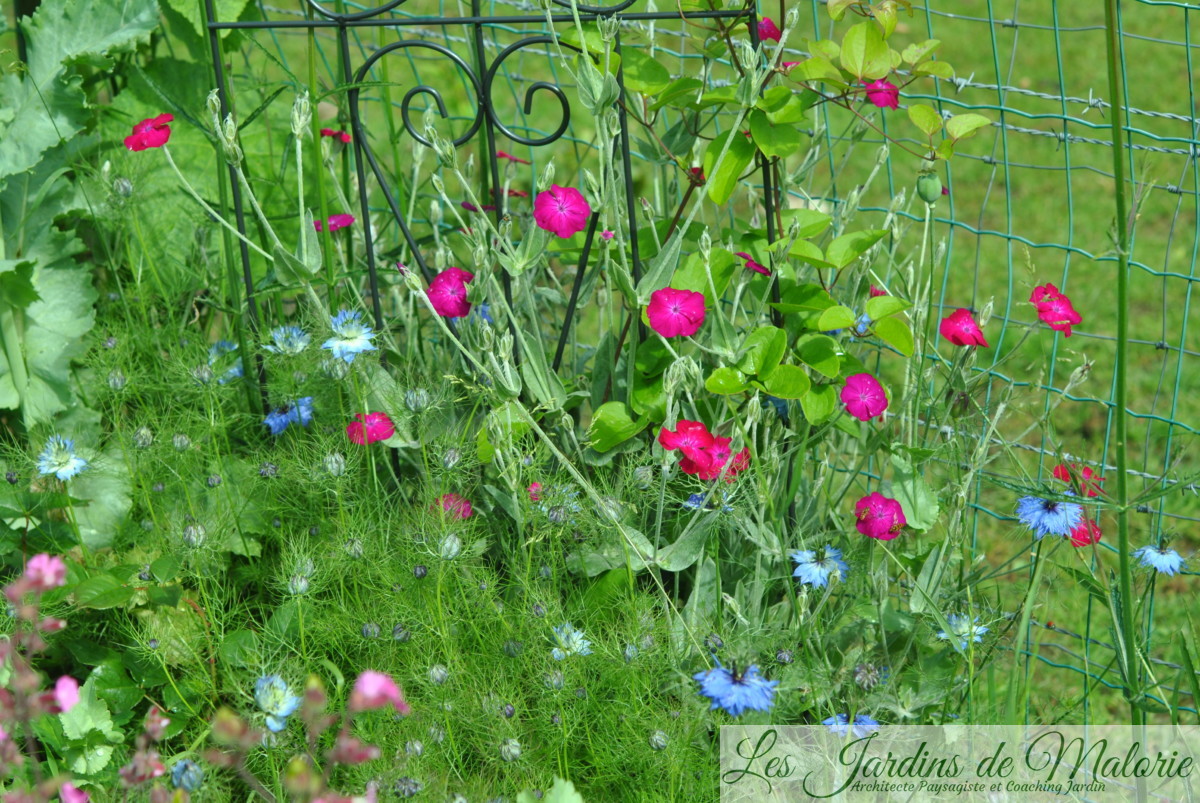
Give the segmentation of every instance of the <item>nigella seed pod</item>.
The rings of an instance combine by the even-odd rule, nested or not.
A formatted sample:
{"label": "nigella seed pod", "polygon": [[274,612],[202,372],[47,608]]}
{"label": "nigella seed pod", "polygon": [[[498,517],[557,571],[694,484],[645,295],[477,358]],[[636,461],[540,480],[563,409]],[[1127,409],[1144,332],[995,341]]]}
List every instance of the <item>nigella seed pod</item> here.
{"label": "nigella seed pod", "polygon": [[345,472],[346,465],[344,455],[339,452],[335,452],[326,455],[323,460],[323,469],[329,474],[334,477],[341,477]]}
{"label": "nigella seed pod", "polygon": [[132,196],[134,187],[132,181],[125,177],[118,177],[113,182],[112,187],[114,194],[122,198],[128,198]]}
{"label": "nigella seed pod", "polygon": [[442,685],[448,680],[449,674],[448,668],[444,665],[440,664],[434,664],[428,671],[428,677],[430,681],[436,685]]}
{"label": "nigella seed pod", "polygon": [[506,704],[501,711],[502,715],[506,718],[512,718],[515,714],[515,707],[511,704]]}
{"label": "nigella seed pod", "polygon": [[503,652],[507,657],[514,658],[520,654],[523,648],[523,643],[515,640],[506,640],[503,646]]}
{"label": "nigella seed pod", "polygon": [[156,493],[162,493],[165,489],[165,485],[161,482],[156,482],[152,487],[152,491]]}
{"label": "nigella seed pod", "polygon": [[539,576],[543,579],[548,580],[552,578],[552,572],[551,568],[547,565],[542,565],[539,570]]}
{"label": "nigella seed pod", "polygon": [[532,607],[532,612],[535,617],[541,618],[545,616],[545,611],[544,607],[540,604],[535,603]]}
{"label": "nigella seed pod", "polygon": [[305,594],[309,589],[310,582],[308,577],[300,574],[294,574],[289,578],[287,586],[289,595],[297,596]]}
{"label": "nigella seed pod", "polygon": [[151,650],[157,650],[159,646],[159,640],[156,638],[150,638],[147,642],[147,647]]}
{"label": "nigella seed pod", "polygon": [[176,433],[173,437],[172,442],[175,449],[182,452],[188,449],[191,445],[191,439],[186,434],[180,433]]}
{"label": "nigella seed pod", "polygon": [[210,366],[206,364],[201,364],[194,368],[192,372],[193,378],[201,384],[207,384],[211,382],[215,376],[214,372]]}
{"label": "nigella seed pod", "polygon": [[314,525],[309,528],[308,532],[309,536],[314,537],[318,536],[320,532],[320,526]]}
{"label": "nigella seed pod", "polygon": [[553,690],[562,690],[564,683],[564,676],[561,670],[556,669],[548,673],[544,677],[544,682],[547,687]]}
{"label": "nigella seed pod", "polygon": [[392,636],[393,640],[402,643],[408,642],[411,638],[411,631],[402,624],[398,623],[392,628]]}
{"label": "nigella seed pod", "polygon": [[776,654],[776,659],[779,664],[791,664],[794,659],[792,651],[787,649],[779,649]]}
{"label": "nigella seed pod", "polygon": [[113,370],[108,374],[107,383],[112,390],[119,391],[123,389],[127,383],[126,375],[118,368]]}
{"label": "nigella seed pod", "polygon": [[461,460],[461,452],[455,448],[449,448],[443,456],[442,462],[445,469],[453,469]]}
{"label": "nigella seed pod", "polygon": [[637,489],[642,491],[649,490],[652,485],[654,477],[654,468],[650,466],[639,466],[634,469],[633,476],[634,484]]}
{"label": "nigella seed pod", "polygon": [[395,782],[393,789],[396,795],[402,798],[408,798],[413,797],[419,793],[423,788],[423,784],[417,779],[407,776],[403,776]]}
{"label": "nigella seed pod", "polygon": [[427,576],[428,570],[427,566],[420,564],[413,568],[413,574],[416,579],[421,579]]}
{"label": "nigella seed pod", "polygon": [[430,394],[423,387],[406,391],[404,399],[405,406],[412,412],[417,413],[429,407],[431,400]]}
{"label": "nigella seed pod", "polygon": [[344,544],[344,548],[348,556],[354,559],[361,559],[364,553],[364,549],[362,541],[358,538],[353,537],[346,540]]}
{"label": "nigella seed pod", "polygon": [[419,740],[408,740],[405,745],[405,751],[407,755],[414,756],[419,756],[423,754],[424,748],[423,743]]}
{"label": "nigella seed pod", "polygon": [[109,349],[114,349],[118,342],[116,338],[112,336],[108,336],[103,343],[104,348]]}
{"label": "nigella seed pod", "polygon": [[277,476],[278,469],[277,465],[271,462],[265,462],[260,465],[259,473],[261,477],[268,478]]}
{"label": "nigella seed pod", "polygon": [[512,738],[504,740],[500,747],[500,754],[503,760],[507,762],[511,762],[517,760],[521,754],[521,746],[518,740]]}
{"label": "nigella seed pod", "polygon": [[145,531],[149,532],[153,531],[154,527],[154,523],[149,519],[143,519],[140,523],[141,528]]}
{"label": "nigella seed pod", "polygon": [[705,640],[705,645],[708,650],[713,651],[720,649],[724,646],[723,640],[716,633],[710,633]]}
{"label": "nigella seed pod", "polygon": [[580,687],[575,690],[575,696],[579,699],[587,699],[587,693],[586,688]]}
{"label": "nigella seed pod", "polygon": [[154,438],[153,432],[147,426],[142,426],[135,431],[133,437],[133,443],[136,448],[141,449],[145,449],[152,445]]}
{"label": "nigella seed pod", "polygon": [[222,484],[222,477],[216,474],[212,474],[207,478],[206,483],[209,488],[216,488]]}
{"label": "nigella seed pod", "polygon": [[623,656],[626,663],[631,663],[637,657],[639,650],[637,646],[628,642],[623,649]]}
{"label": "nigella seed pod", "polygon": [[183,543],[189,547],[196,548],[202,545],[206,536],[206,529],[201,523],[192,523],[184,527],[182,537]]}
{"label": "nigella seed pod", "polygon": [[140,580],[144,582],[148,582],[152,579],[152,575],[149,564],[145,564],[140,572],[138,576]]}
{"label": "nigella seed pod", "polygon": [[380,626],[374,622],[367,622],[362,625],[361,630],[361,634],[364,638],[371,639],[379,637],[381,630]]}
{"label": "nigella seed pod", "polygon": [[560,714],[556,712],[551,716],[550,721],[552,725],[556,727],[561,726],[562,720]]}
{"label": "nigella seed pod", "polygon": [[299,559],[298,559],[295,565],[295,571],[300,574],[307,576],[311,576],[315,572],[316,568],[314,560],[308,557],[304,557]]}
{"label": "nigella seed pod", "polygon": [[428,735],[431,741],[436,744],[441,744],[444,740],[446,735],[444,730],[441,726],[433,725],[428,730]]}
{"label": "nigella seed pod", "polygon": [[668,743],[668,738],[666,733],[661,730],[655,730],[650,735],[648,741],[649,745],[653,750],[658,751],[665,749]]}
{"label": "nigella seed pod", "polygon": [[926,204],[933,205],[942,197],[942,183],[937,174],[932,172],[920,175],[917,180],[917,194]]}
{"label": "nigella seed pod", "polygon": [[449,534],[444,536],[439,546],[439,553],[442,559],[447,561],[455,559],[460,555],[462,548],[462,541],[456,534]]}
{"label": "nigella seed pod", "polygon": [[274,517],[271,522],[272,527],[276,528],[280,528],[282,525],[282,520],[278,517]]}
{"label": "nigella seed pod", "polygon": [[568,513],[566,507],[559,505],[550,507],[547,513],[547,518],[553,523],[560,524],[566,521],[568,517]]}
{"label": "nigella seed pod", "polygon": [[16,485],[19,480],[17,473],[13,471],[7,471],[5,475],[6,481],[11,485]]}

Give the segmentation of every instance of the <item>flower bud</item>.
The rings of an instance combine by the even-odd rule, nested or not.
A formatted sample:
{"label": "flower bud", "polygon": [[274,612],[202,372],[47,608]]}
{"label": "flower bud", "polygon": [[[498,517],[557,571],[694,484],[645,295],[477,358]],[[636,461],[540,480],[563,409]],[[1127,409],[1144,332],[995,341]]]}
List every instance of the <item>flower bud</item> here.
{"label": "flower bud", "polygon": [[310,584],[309,578],[301,574],[294,574],[289,579],[287,585],[288,593],[293,596],[298,596],[306,594],[309,590]]}
{"label": "flower bud", "polygon": [[215,128],[220,118],[221,108],[220,98],[218,90],[215,88],[211,90],[206,99],[206,107],[209,114],[213,119]]}
{"label": "flower bud", "polygon": [[234,166],[240,165],[243,159],[243,153],[237,141],[238,128],[231,114],[227,114],[222,124],[217,127],[217,136],[227,160]]}
{"label": "flower bud", "polygon": [[920,198],[926,203],[930,205],[935,205],[942,195],[942,184],[940,179],[937,174],[933,172],[929,172],[919,176],[917,180],[917,192]]}
{"label": "flower bud", "polygon": [[131,180],[125,177],[119,177],[113,181],[112,187],[114,194],[122,198],[128,198],[132,196],[133,192],[133,184]]}
{"label": "flower bud", "polygon": [[364,638],[371,639],[378,638],[381,632],[380,626],[374,622],[368,622],[363,624],[360,630],[361,634]]}
{"label": "flower bud", "polygon": [[653,750],[658,751],[664,750],[668,743],[668,738],[666,733],[661,730],[655,730],[650,735],[648,741],[649,745]]}
{"label": "flower bud", "polygon": [[183,543],[187,546],[193,548],[197,548],[203,544],[206,536],[206,528],[201,524],[197,522],[186,525],[183,530],[182,537]]}
{"label": "flower bud", "polygon": [[429,407],[431,400],[429,392],[422,388],[407,390],[404,398],[405,406],[413,413],[419,412]]}
{"label": "flower bud", "polygon": [[428,677],[431,683],[438,685],[442,685],[448,680],[449,672],[447,666],[440,664],[434,664],[428,671]]}
{"label": "flower bud", "polygon": [[462,541],[456,534],[447,534],[442,540],[439,546],[439,554],[443,560],[452,560],[456,558],[460,555],[462,547]]}
{"label": "flower bud", "polygon": [[502,759],[507,762],[511,762],[517,760],[521,754],[521,747],[518,740],[510,738],[505,740],[500,746],[500,754]]}
{"label": "flower bud", "polygon": [[322,467],[329,474],[334,477],[341,477],[345,472],[346,465],[344,455],[339,452],[335,452],[326,455],[323,460]]}
{"label": "flower bud", "polygon": [[172,443],[175,449],[182,452],[188,449],[191,445],[191,440],[186,434],[180,433],[176,433],[173,437]]}
{"label": "flower bud", "polygon": [[309,100],[308,92],[305,91],[296,97],[293,106],[291,117],[291,126],[293,134],[298,138],[302,138],[308,130],[311,123],[311,108]]}
{"label": "flower bud", "polygon": [[118,367],[109,373],[107,379],[107,383],[110,388],[115,391],[120,391],[126,386],[127,380],[122,371]]}
{"label": "flower bud", "polygon": [[537,182],[536,188],[538,192],[546,191],[553,184],[555,175],[554,161],[548,161],[542,173]]}
{"label": "flower bud", "polygon": [[451,469],[461,461],[461,452],[456,448],[451,448],[447,450],[442,459],[443,466],[447,469]]}

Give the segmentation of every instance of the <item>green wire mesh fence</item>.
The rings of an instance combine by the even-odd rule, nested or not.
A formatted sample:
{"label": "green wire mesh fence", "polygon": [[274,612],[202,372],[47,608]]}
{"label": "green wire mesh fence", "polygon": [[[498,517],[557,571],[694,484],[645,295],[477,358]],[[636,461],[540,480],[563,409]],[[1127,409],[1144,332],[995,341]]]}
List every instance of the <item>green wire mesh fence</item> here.
{"label": "green wire mesh fence", "polygon": [[[1176,478],[1194,453],[1200,408],[1200,341],[1190,321],[1200,235],[1197,217],[1200,182],[1194,60],[1200,58],[1200,3],[1128,0],[1120,5],[1119,28],[1127,98],[1110,98],[1106,74],[1103,4],[1063,0],[966,0],[916,3],[899,30],[914,41],[935,37],[960,74],[903,96],[901,110],[876,116],[874,128],[826,106],[813,119],[813,147],[805,162],[807,198],[793,192],[789,205],[816,205],[836,215],[850,200],[860,215],[894,214],[919,224],[924,214],[908,203],[917,174],[921,146],[902,111],[909,101],[930,104],[946,115],[979,110],[995,123],[959,151],[943,179],[950,192],[934,212],[937,305],[947,312],[959,307],[991,310],[990,355],[972,369],[989,376],[983,409],[1012,404],[1047,424],[1026,433],[976,429],[959,435],[1008,441],[1015,458],[983,471],[970,504],[972,537],[979,552],[992,553],[1000,541],[1016,552],[1012,486],[1049,481],[1052,467],[1067,460],[1113,476],[1116,307],[1115,225],[1131,226],[1129,442],[1131,496],[1166,480],[1172,491],[1138,507],[1130,523],[1134,544],[1156,544],[1168,537],[1185,557],[1197,546],[1195,522],[1200,522],[1200,487]],[[380,48],[400,40],[438,45],[473,66],[494,59],[522,38],[548,34],[541,5],[519,0],[487,0],[477,12],[490,20],[479,27],[451,21],[472,16],[472,4],[447,0],[409,0],[380,16],[370,28],[302,27],[314,12],[299,0],[278,5],[259,3],[241,17],[297,26],[241,30],[241,50],[227,49],[231,99],[243,114],[263,103],[278,86],[318,84],[332,90],[344,83],[344,55],[361,64]],[[398,58],[377,61],[360,93],[364,125],[390,160],[402,188],[415,143],[399,120],[403,109],[418,132],[426,116],[454,136],[468,130],[475,112],[471,79],[440,51],[411,47]],[[556,160],[559,177],[589,160],[591,121],[575,107],[567,118],[548,86],[574,95],[555,48],[544,41],[510,51],[496,69],[491,101],[511,133],[527,140],[545,139],[565,124],[564,135],[545,148],[499,141],[494,147],[529,162],[533,172]],[[1079,699],[1085,721],[1095,716],[1089,690],[1122,687],[1105,608],[1067,582],[1052,587],[1021,644],[1041,665],[1054,668],[1063,699]],[[635,32],[673,76],[696,75],[715,88],[732,81],[728,65],[699,53],[683,29],[700,21],[638,18],[639,12],[672,11],[670,3],[639,0],[620,12],[623,31]],[[632,127],[633,193],[657,209],[662,191],[684,186],[677,167],[661,159],[661,144]],[[1069,340],[1045,331],[1023,337],[1034,316],[1026,301],[1033,286],[1050,281],[1069,294],[1086,319]],[[1110,114],[1113,103],[1125,106],[1130,220],[1114,221]],[[820,0],[799,0],[800,25],[789,41],[786,59],[800,60],[805,40],[828,37],[835,29]],[[1155,672],[1179,673],[1174,645],[1162,634],[1165,613],[1152,599],[1143,622]],[[388,208],[371,192],[375,242],[383,260],[404,257]],[[429,221],[429,208],[401,192],[404,212],[433,248],[453,221]],[[1190,684],[1181,680],[1150,696],[1168,707],[1195,713]],[[491,157],[481,136],[462,146],[462,156],[486,165]],[[672,145],[684,142],[681,125],[668,116],[661,125]],[[1027,572],[1021,553],[996,571]],[[1184,628],[1185,614],[1173,610],[1164,630]],[[781,19],[784,9],[767,0],[758,13]],[[340,13],[368,12],[370,6],[328,3]],[[399,284],[382,276],[384,296]],[[1107,531],[1100,548],[1115,549]]]}

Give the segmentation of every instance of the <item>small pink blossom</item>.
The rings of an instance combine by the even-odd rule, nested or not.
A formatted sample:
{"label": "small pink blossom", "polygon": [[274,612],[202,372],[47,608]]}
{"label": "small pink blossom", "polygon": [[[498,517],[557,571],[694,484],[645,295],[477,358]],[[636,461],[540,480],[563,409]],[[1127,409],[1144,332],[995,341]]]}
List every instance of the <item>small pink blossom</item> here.
{"label": "small pink blossom", "polygon": [[869,297],[876,297],[889,296],[888,292],[884,289],[879,288],[872,284],[869,289]]}
{"label": "small pink blossom", "polygon": [[792,71],[790,70],[801,63],[797,61],[786,61],[781,63],[781,67],[782,71],[786,73]]}
{"label": "small pink blossom", "polygon": [[434,309],[440,316],[450,318],[460,318],[468,315],[472,305],[467,299],[466,285],[473,280],[475,274],[457,267],[450,267],[438,274],[430,283],[427,294]]}
{"label": "small pink blossom", "polygon": [[1054,284],[1047,284],[1035,288],[1031,296],[1030,301],[1035,304],[1040,320],[1047,324],[1051,329],[1064,333],[1065,338],[1072,335],[1071,326],[1080,324],[1083,320],[1081,316],[1074,308],[1069,298],[1058,290]]}
{"label": "small pink blossom", "polygon": [[[461,201],[460,206],[464,209],[473,212],[480,212],[481,208],[467,201]],[[482,211],[494,211],[497,207],[494,205],[483,205]]]}
{"label": "small pink blossom", "polygon": [[735,255],[745,260],[745,267],[748,269],[760,274],[770,276],[770,270],[766,267],[754,260],[752,256],[745,252],[735,252]]}
{"label": "small pink blossom", "polygon": [[438,498],[438,502],[444,512],[448,514],[453,518],[462,519],[466,519],[472,516],[474,511],[472,505],[469,500],[455,493],[447,493]]}
{"label": "small pink blossom", "polygon": [[90,797],[88,793],[75,787],[72,783],[66,782],[61,785],[59,791],[59,796],[62,803],[89,803]]}
{"label": "small pink blossom", "polygon": [[855,506],[856,527],[860,533],[879,540],[893,540],[907,524],[903,509],[898,501],[875,492],[859,499]]}
{"label": "small pink blossom", "polygon": [[647,310],[647,316],[654,331],[665,338],[694,335],[705,320],[705,300],[703,294],[698,292],[671,288],[663,288],[653,292]]}
{"label": "small pink blossom", "polygon": [[601,232],[601,238],[605,240],[612,240],[615,235],[613,231],[609,230],[605,230]]}
{"label": "small pink blossom", "polygon": [[321,128],[319,133],[323,137],[335,138],[346,144],[350,143],[352,138],[350,134],[343,131],[331,129],[332,128]]}
{"label": "small pink blossom", "polygon": [[124,139],[125,146],[131,151],[142,151],[147,149],[161,147],[167,144],[171,131],[168,124],[174,120],[173,115],[169,113],[164,113],[153,118],[145,119],[133,126],[133,133]]}
{"label": "small pink blossom", "polygon": [[64,675],[56,681],[53,694],[54,701],[63,712],[69,711],[79,700],[79,684],[73,678]]}
{"label": "small pink blossom", "polygon": [[148,711],[144,721],[144,730],[147,735],[155,741],[161,741],[165,736],[167,727],[169,726],[171,721],[157,705],[153,705]]}
{"label": "small pink blossom", "polygon": [[887,81],[881,79],[865,85],[867,101],[880,108],[898,109],[899,88]]}
{"label": "small pink blossom", "polygon": [[328,220],[327,226],[324,226],[320,220],[314,220],[313,223],[314,228],[317,232],[321,232],[327,229],[330,233],[354,224],[356,219],[352,215],[346,214],[336,214],[331,216]]}
{"label": "small pink blossom", "polygon": [[527,165],[531,165],[530,161],[519,158],[502,151],[497,151],[496,154],[497,158],[507,159],[512,162]]}
{"label": "small pink blossom", "polygon": [[860,373],[848,377],[840,395],[841,400],[846,407],[848,413],[858,419],[865,421],[880,415],[887,409],[888,401],[885,391],[878,381],[869,373]]}
{"label": "small pink blossom", "polygon": [[65,563],[59,556],[51,556],[45,553],[40,553],[29,559],[25,568],[24,576],[32,585],[34,591],[45,591],[65,585],[66,569]]}
{"label": "small pink blossom", "polygon": [[534,202],[534,219],[539,228],[553,233],[562,238],[569,238],[585,228],[588,217],[592,211],[590,206],[579,190],[569,187],[562,187],[555,184],[549,190],[539,193]]}
{"label": "small pink blossom", "polygon": [[338,734],[333,748],[329,753],[329,758],[334,764],[353,765],[364,763],[379,758],[382,750],[377,746],[364,744],[355,737],[343,731]]}
{"label": "small pink blossom", "polygon": [[391,704],[396,712],[405,715],[411,713],[411,708],[404,698],[402,691],[389,675],[373,670],[366,670],[361,673],[356,680],[350,696],[349,711],[363,711],[377,709]]}
{"label": "small pink blossom", "polygon": [[346,427],[347,437],[355,444],[364,445],[391,438],[395,433],[394,424],[384,412],[373,412],[368,414],[359,413],[354,416],[355,420]]}
{"label": "small pink blossom", "polygon": [[988,344],[978,324],[969,309],[958,309],[941,321],[939,328],[940,335],[954,345],[963,346],[978,346],[987,347]]}
{"label": "small pink blossom", "polygon": [[782,33],[774,21],[769,17],[763,17],[758,24],[758,32],[760,39],[777,42],[781,41]]}
{"label": "small pink blossom", "polygon": [[527,489],[529,497],[531,501],[541,501],[541,492],[543,487],[541,483],[535,482],[529,485]]}

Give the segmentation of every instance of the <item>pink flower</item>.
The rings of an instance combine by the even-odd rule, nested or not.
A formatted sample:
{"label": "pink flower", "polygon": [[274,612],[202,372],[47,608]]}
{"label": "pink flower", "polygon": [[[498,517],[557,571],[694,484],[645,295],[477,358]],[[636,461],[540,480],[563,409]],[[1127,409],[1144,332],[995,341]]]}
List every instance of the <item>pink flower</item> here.
{"label": "pink flower", "polygon": [[61,558],[41,553],[29,559],[25,568],[24,576],[32,585],[34,591],[45,591],[65,585],[66,566]]}
{"label": "pink flower", "polygon": [[704,424],[700,422],[681,419],[677,423],[675,432],[663,427],[660,431],[658,441],[667,451],[679,450],[685,455],[680,468],[687,474],[697,474],[708,467],[712,459],[706,450],[714,444],[715,439]]}
{"label": "pink flower", "polygon": [[781,67],[782,71],[786,73],[799,64],[801,62],[793,61],[786,61],[781,63]]}
{"label": "pink flower", "polygon": [[389,675],[373,670],[366,670],[361,673],[356,680],[350,696],[349,710],[353,712],[372,710],[391,704],[397,713],[405,715],[411,713],[411,708],[404,698],[402,691]]}
{"label": "pink flower", "polygon": [[899,88],[887,81],[881,79],[865,85],[867,101],[880,108],[898,109]]}
{"label": "pink flower", "polygon": [[344,731],[341,731],[336,738],[334,747],[328,754],[330,761],[335,764],[354,765],[377,759],[382,753],[378,746],[364,744],[360,740]]}
{"label": "pink flower", "polygon": [[988,344],[980,328],[968,309],[958,309],[942,320],[939,327],[940,335],[953,344],[960,346],[980,346],[987,347]]}
{"label": "pink flower", "polygon": [[157,705],[152,705],[147,714],[144,721],[144,732],[152,739],[156,741],[161,741],[165,736],[167,727],[169,726],[171,721]]}
{"label": "pink flower", "polygon": [[887,409],[888,401],[885,391],[878,381],[869,373],[860,373],[848,377],[840,395],[841,400],[846,407],[848,413],[858,419],[865,421],[880,415]]}
{"label": "pink flower", "polygon": [[335,138],[346,144],[351,143],[351,134],[342,131],[329,128],[323,128],[319,130],[320,136],[325,137]]}
{"label": "pink flower", "polygon": [[430,283],[427,294],[434,309],[440,316],[450,318],[460,318],[468,315],[472,305],[467,299],[466,285],[473,280],[475,274],[457,267],[450,267],[438,274]]}
{"label": "pink flower", "polygon": [[54,700],[63,712],[69,711],[79,700],[79,685],[74,679],[69,676],[62,676],[56,681],[53,694]]}
{"label": "pink flower", "polygon": [[171,132],[168,124],[173,121],[173,114],[165,113],[152,118],[146,119],[134,125],[132,134],[124,139],[125,146],[132,151],[140,151],[163,146],[168,142]]}
{"label": "pink flower", "polygon": [[758,32],[760,39],[778,42],[781,40],[782,33],[774,21],[769,17],[763,17],[758,24]]}
{"label": "pink flower", "polygon": [[541,500],[541,491],[543,486],[539,482],[534,482],[529,485],[527,490],[530,500],[535,502]]}
{"label": "pink flower", "polygon": [[884,496],[877,491],[859,499],[855,506],[856,528],[864,535],[881,540],[893,540],[907,523],[902,507],[898,501]]}
{"label": "pink flower", "polygon": [[646,312],[651,326],[659,335],[668,338],[693,335],[698,331],[705,318],[705,302],[703,294],[694,291],[663,288],[653,292]]}
{"label": "pink flower", "polygon": [[601,238],[605,240],[612,240],[615,235],[613,231],[609,230],[605,230],[601,232]]}
{"label": "pink flower", "polygon": [[706,181],[706,177],[703,171],[702,167],[691,167],[689,170],[691,180],[693,184],[704,184]]}
{"label": "pink flower", "polygon": [[1053,470],[1053,476],[1058,480],[1069,483],[1077,487],[1086,497],[1096,497],[1101,494],[1100,483],[1104,482],[1104,478],[1095,473],[1090,467],[1083,467],[1081,471],[1077,465],[1058,464]]}
{"label": "pink flower", "polygon": [[438,501],[444,512],[451,515],[452,518],[465,519],[473,515],[473,508],[469,500],[455,493],[449,493],[439,497]]}
{"label": "pink flower", "polygon": [[[350,226],[355,222],[355,218],[351,215],[347,214],[336,214],[329,217],[327,229],[331,232]],[[314,229],[318,232],[321,232],[325,230],[320,220],[313,220]]]}
{"label": "pink flower", "polygon": [[1030,301],[1035,304],[1040,320],[1047,324],[1053,330],[1063,332],[1066,337],[1070,337],[1072,333],[1071,326],[1080,324],[1082,320],[1081,316],[1074,308],[1069,298],[1063,294],[1052,283],[1034,288]]}
{"label": "pink flower", "polygon": [[514,156],[502,151],[497,151],[496,154],[497,158],[507,159],[512,162],[521,164],[530,165],[531,162]]}
{"label": "pink flower", "polygon": [[743,252],[735,252],[735,255],[744,259],[746,268],[763,275],[770,275],[769,269],[754,260],[750,254]]}
{"label": "pink flower", "polygon": [[61,784],[59,791],[59,796],[62,803],[88,803],[90,796],[84,791],[79,789],[69,782]]}
{"label": "pink flower", "polygon": [[872,284],[869,289],[869,297],[876,297],[887,296],[889,295],[887,291],[883,289],[879,288]]}
{"label": "pink flower", "polygon": [[1101,531],[1097,523],[1093,520],[1085,513],[1080,522],[1070,533],[1070,542],[1075,547],[1083,547],[1099,541],[1101,537]]}
{"label": "pink flower", "polygon": [[[715,437],[713,445],[704,450],[710,459],[706,467],[696,463],[697,472],[684,471],[687,473],[695,473],[703,480],[714,480],[721,476],[723,471],[726,482],[733,482],[738,473],[746,469],[749,464],[750,454],[748,448],[744,448],[734,456],[730,448],[731,439],[727,437]],[[688,459],[681,461],[681,467]]]}
{"label": "pink flower", "polygon": [[574,188],[552,185],[549,190],[539,193],[534,202],[534,218],[537,226],[562,238],[569,238],[583,229],[592,210],[589,204],[580,192]]}
{"label": "pink flower", "polygon": [[355,444],[364,445],[391,438],[395,433],[394,424],[384,412],[373,412],[368,414],[359,413],[354,416],[355,420],[346,427],[347,437]]}
{"label": "pink flower", "polygon": [[[468,201],[464,201],[459,204],[464,209],[473,212],[480,212],[481,209]],[[481,211],[494,211],[497,207],[493,205],[484,205]]]}
{"label": "pink flower", "polygon": [[516,197],[525,198],[529,196],[529,192],[513,189],[509,189],[506,194],[510,197]]}

